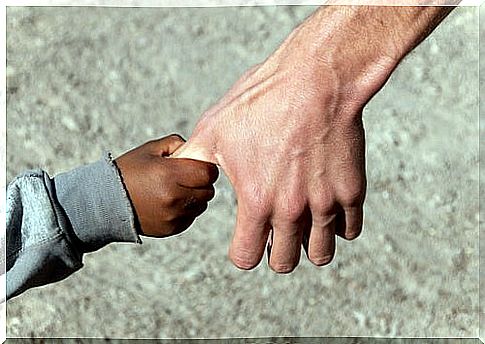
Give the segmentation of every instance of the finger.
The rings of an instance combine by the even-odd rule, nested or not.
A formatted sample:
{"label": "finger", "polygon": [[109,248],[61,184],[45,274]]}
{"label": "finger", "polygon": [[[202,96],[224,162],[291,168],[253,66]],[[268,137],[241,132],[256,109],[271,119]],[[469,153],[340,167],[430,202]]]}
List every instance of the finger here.
{"label": "finger", "polygon": [[213,198],[215,194],[215,190],[213,186],[205,188],[192,188],[180,187],[181,196],[180,199],[184,204],[189,205],[195,203],[207,203]]}
{"label": "finger", "polygon": [[191,216],[185,216],[187,217],[180,218],[176,220],[172,223],[172,231],[169,235],[176,235],[181,233],[188,229],[193,223],[195,221],[195,217]]}
{"label": "finger", "polygon": [[336,218],[335,214],[330,216],[320,217],[314,217],[312,223],[312,227],[308,235],[307,243],[305,248],[306,250],[308,259],[314,264],[318,266],[322,266],[330,263],[334,256],[336,244],[335,243],[335,230]]}
{"label": "finger", "polygon": [[211,163],[189,159],[167,159],[167,163],[169,161],[176,166],[176,172],[174,175],[179,186],[190,188],[205,188],[210,186],[217,180],[219,173],[217,166]]}
{"label": "finger", "polygon": [[172,134],[163,138],[150,141],[145,144],[152,153],[153,154],[161,156],[168,156],[172,154],[183,145],[185,141],[180,135],[176,134]]}
{"label": "finger", "polygon": [[208,202],[198,202],[196,203],[186,203],[184,207],[184,216],[198,217],[200,215],[207,210],[208,206]]}
{"label": "finger", "polygon": [[302,239],[304,228],[304,222],[299,222],[293,223],[275,222],[273,226],[273,239],[269,261],[269,265],[275,272],[282,273],[289,273],[293,271],[298,264],[300,259]]}
{"label": "finger", "polygon": [[345,209],[337,215],[336,224],[336,234],[343,238],[348,240],[352,240],[358,237],[362,231],[363,221],[363,207],[350,207]]}
{"label": "finger", "polygon": [[204,145],[198,143],[200,142],[193,139],[183,146],[173,154],[172,158],[178,158],[191,159],[199,161],[204,161],[216,164],[218,162],[208,148]]}
{"label": "finger", "polygon": [[214,145],[213,143],[217,141],[218,131],[214,128],[213,123],[210,119],[213,115],[227,107],[232,102],[250,87],[251,85],[242,86],[242,84],[247,82],[250,76],[259,69],[259,65],[255,65],[246,72],[226,93],[220,100],[203,114],[201,119],[197,124],[195,129],[187,143],[179,150],[174,154],[173,158],[189,158],[197,160],[210,162],[216,164],[220,163],[219,162],[214,150]]}
{"label": "finger", "polygon": [[214,187],[211,185],[208,187],[204,188],[190,189],[192,192],[193,197],[196,199],[200,202],[204,202],[206,203],[213,199],[215,195],[215,191]]}
{"label": "finger", "polygon": [[233,238],[229,250],[229,257],[235,266],[241,269],[249,270],[257,266],[261,260],[264,252],[270,228],[266,221],[267,217],[262,214],[256,214],[247,210],[241,203],[239,203],[235,229]]}
{"label": "finger", "polygon": [[199,122],[193,132],[188,142],[178,149],[171,157],[174,158],[182,158],[208,162],[215,164],[217,163],[217,159],[215,155],[215,143],[217,140],[218,132],[214,126],[213,120],[204,115]]}

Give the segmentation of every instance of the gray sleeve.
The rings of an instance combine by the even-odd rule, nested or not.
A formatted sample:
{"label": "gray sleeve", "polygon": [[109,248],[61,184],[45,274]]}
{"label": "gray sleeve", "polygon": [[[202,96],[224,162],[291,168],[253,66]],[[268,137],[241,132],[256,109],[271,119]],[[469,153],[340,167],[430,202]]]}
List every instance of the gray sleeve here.
{"label": "gray sleeve", "polygon": [[72,171],[58,175],[54,179],[55,194],[59,204],[69,218],[75,237],[79,239],[82,252],[92,252],[112,242],[141,242],[136,229],[136,221],[131,203],[128,197],[119,172],[110,155],[106,154],[102,159],[92,164],[80,167]]}
{"label": "gray sleeve", "polygon": [[108,155],[96,163],[80,167],[51,179],[44,171],[38,170],[25,172],[14,179],[7,188],[6,235],[7,300],[30,288],[43,285],[64,279],[82,267],[82,257],[84,253],[96,250],[111,242],[141,242],[135,228],[135,217],[119,173],[110,156]]}

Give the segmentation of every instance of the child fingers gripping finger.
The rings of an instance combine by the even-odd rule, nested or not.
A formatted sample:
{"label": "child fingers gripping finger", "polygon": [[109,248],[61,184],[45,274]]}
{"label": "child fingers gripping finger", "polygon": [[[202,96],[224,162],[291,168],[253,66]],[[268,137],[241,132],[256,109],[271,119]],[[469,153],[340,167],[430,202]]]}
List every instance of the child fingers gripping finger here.
{"label": "child fingers gripping finger", "polygon": [[124,154],[115,160],[120,171],[138,220],[140,235],[156,237],[165,237],[179,233],[188,228],[195,219],[207,208],[207,204],[215,195],[213,184],[218,178],[218,170],[216,166],[210,163],[188,159],[172,159],[168,157],[185,143],[179,135],[171,135],[161,139],[150,141]]}

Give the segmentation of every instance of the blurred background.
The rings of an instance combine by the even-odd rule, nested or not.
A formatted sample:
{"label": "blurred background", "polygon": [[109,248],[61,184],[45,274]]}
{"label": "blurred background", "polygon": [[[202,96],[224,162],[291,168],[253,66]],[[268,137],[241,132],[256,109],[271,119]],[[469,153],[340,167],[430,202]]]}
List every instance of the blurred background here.
{"label": "blurred background", "polygon": [[[352,242],[338,240],[337,255],[329,267],[315,268],[303,255],[299,267],[290,275],[274,275],[264,260],[254,271],[242,272],[233,267],[226,256],[235,220],[235,196],[223,174],[217,183],[217,194],[206,213],[186,232],[178,237],[160,240],[145,238],[142,245],[114,244],[84,257],[85,268],[60,283],[31,290],[7,303],[7,337],[104,337],[125,338],[323,336],[477,336],[478,321],[478,48],[478,8],[457,8],[429,38],[404,60],[382,91],[365,107],[364,118],[367,136],[368,193],[365,210],[365,228],[360,238]],[[150,139],[176,132],[188,137],[201,113],[217,100],[247,68],[265,59],[301,20],[315,10],[314,6],[183,8],[9,7],[7,12],[7,180],[25,169],[41,167],[52,175],[98,159],[104,150],[119,154]]]}
{"label": "blurred background", "polygon": [[[479,105],[480,127],[480,148],[479,146],[480,165],[484,167],[485,161],[485,141],[481,139],[485,134],[485,62],[483,57],[485,57],[485,44],[481,43],[479,50],[480,54],[479,69],[479,94],[480,98]],[[480,269],[480,279],[479,304],[485,304],[485,269],[483,268],[485,261],[485,239],[483,230],[484,228],[485,210],[483,206],[480,209],[480,218],[479,222],[480,230],[480,248],[479,246],[480,256],[479,265],[483,267]],[[479,9],[479,20],[480,40],[482,43],[485,36],[485,3],[482,3]],[[480,171],[480,175],[479,192],[481,204],[483,204],[485,193],[485,172],[483,168]],[[485,334],[485,315],[483,307],[480,307],[480,337],[484,342]]]}

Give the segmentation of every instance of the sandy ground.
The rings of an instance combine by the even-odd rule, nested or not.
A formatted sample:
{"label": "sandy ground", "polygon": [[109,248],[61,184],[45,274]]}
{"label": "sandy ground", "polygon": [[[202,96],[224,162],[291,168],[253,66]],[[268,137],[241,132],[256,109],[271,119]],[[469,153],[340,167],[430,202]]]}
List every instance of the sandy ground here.
{"label": "sandy ground", "polygon": [[[483,40],[485,37],[485,3],[481,4],[479,16],[480,20],[479,26],[480,30],[480,39],[482,43],[479,50],[480,54],[479,68],[480,72],[479,78],[479,89],[480,99],[479,103],[480,127],[480,166],[483,167],[485,163],[485,141],[481,138],[485,137],[485,58],[485,44],[483,44]],[[480,208],[480,245],[479,249],[480,253],[479,261],[480,267],[480,282],[479,301],[480,305],[485,304],[485,238],[484,228],[485,210],[482,205]],[[485,193],[485,172],[482,167],[480,170],[480,178],[479,189],[480,201],[483,206]],[[485,341],[485,315],[483,306],[481,306],[480,309],[480,337],[484,343]]]}
{"label": "sandy ground", "polygon": [[[331,265],[318,270],[305,259],[292,275],[275,275],[264,262],[252,272],[240,272],[229,263],[226,254],[235,219],[235,197],[224,175],[217,183],[217,195],[206,213],[182,236],[165,240],[144,239],[144,245],[114,244],[85,257],[85,268],[63,282],[29,291],[8,303],[7,336],[152,338],[161,337],[377,336],[477,336],[478,320],[478,68],[478,9],[460,7],[434,33],[403,62],[383,90],[366,107],[368,191],[364,232],[356,242],[338,241],[337,256]],[[309,7],[261,7],[257,8],[177,9],[55,8],[9,8],[7,20],[8,95],[7,132],[7,179],[28,168],[41,167],[54,174],[98,159],[105,148],[117,154],[153,138],[176,132],[188,137],[200,114],[221,96],[246,68],[264,59],[303,18],[314,10]]]}
{"label": "sandy ground", "polygon": [[[179,343],[190,344],[319,344],[323,343],[328,344],[424,344],[481,344],[480,340],[475,338],[460,339],[456,338],[392,338],[394,339],[385,338],[345,337],[333,337],[329,338],[315,337],[268,337],[264,338],[235,338],[213,339],[163,339],[143,340],[143,344],[150,344],[154,343],[161,344],[175,344]],[[11,338],[6,341],[6,344],[56,344],[60,343],[65,344],[125,344],[136,340],[116,339],[70,338],[55,339],[33,338]]]}

